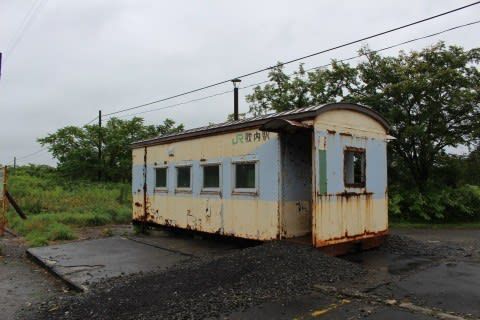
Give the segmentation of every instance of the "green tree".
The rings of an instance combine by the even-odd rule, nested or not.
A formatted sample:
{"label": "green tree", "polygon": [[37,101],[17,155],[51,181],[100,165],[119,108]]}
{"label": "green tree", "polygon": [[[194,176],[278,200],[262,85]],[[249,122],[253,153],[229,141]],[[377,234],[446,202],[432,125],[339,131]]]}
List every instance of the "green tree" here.
{"label": "green tree", "polygon": [[[130,120],[121,120],[117,118],[111,118],[103,128],[93,125],[87,125],[83,127],[68,126],[60,129],[56,132],[38,140],[42,146],[47,146],[49,151],[58,162],[58,170],[66,176],[73,178],[96,179],[100,169],[104,180],[113,181],[125,181],[130,178],[131,170],[131,155],[130,144],[136,141],[146,139],[165,134],[183,131],[183,125],[176,125],[172,119],[166,119],[161,125],[145,125],[143,118],[136,117]],[[100,138],[102,142],[102,161],[98,161],[98,151]]]}
{"label": "green tree", "polygon": [[478,67],[480,56],[480,49],[465,50],[456,46],[446,46],[442,41],[420,51],[402,52],[396,57],[384,57],[366,48],[359,51],[366,58],[355,66],[340,62],[333,61],[330,68],[306,72],[302,67],[292,75],[285,74],[281,64],[270,73],[269,78],[272,82],[262,87],[258,86],[247,99],[251,106],[250,113],[261,114],[272,110],[281,111],[336,101],[356,102],[368,105],[382,113],[391,123],[391,134],[397,138],[389,144],[391,155],[391,163],[396,170],[405,170],[402,174],[394,175],[397,179],[392,183],[412,184],[422,193],[426,191],[431,183],[432,172],[441,154],[445,153],[448,147],[453,148],[478,142],[480,120],[480,74]]}
{"label": "green tree", "polygon": [[[480,218],[478,184],[480,172],[478,157],[480,130],[480,73],[478,67],[480,56],[480,49],[465,50],[456,46],[446,46],[441,42],[419,51],[401,52],[395,57],[382,56],[364,47],[359,52],[365,58],[356,65],[333,61],[330,67],[307,71],[301,66],[293,75],[286,75],[280,63],[269,75],[270,84],[259,86],[247,97],[251,114],[257,115],[273,111],[281,111],[341,101],[365,104],[382,113],[391,124],[390,134],[397,138],[389,143],[389,190],[391,203],[390,212],[406,218],[437,219],[444,221],[463,217],[467,219]],[[474,151],[467,156],[457,156],[448,152],[456,148],[466,146]]]}

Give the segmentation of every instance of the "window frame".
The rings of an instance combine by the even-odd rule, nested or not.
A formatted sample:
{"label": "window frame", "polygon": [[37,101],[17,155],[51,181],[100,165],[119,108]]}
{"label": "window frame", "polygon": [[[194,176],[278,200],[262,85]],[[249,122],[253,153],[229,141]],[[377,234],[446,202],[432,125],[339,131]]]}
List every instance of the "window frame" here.
{"label": "window frame", "polygon": [[[366,161],[367,163],[366,154],[366,148],[361,148],[348,146],[344,148],[343,157],[343,178],[344,186],[347,188],[365,188],[366,186]],[[362,168],[361,181],[360,183],[351,183],[347,182],[347,169],[345,165],[346,153],[352,153],[361,154],[363,158]],[[353,171],[353,175],[355,176],[355,174]]]}
{"label": "window frame", "polygon": [[[192,193],[193,175],[193,168],[192,164],[179,164],[175,165],[175,192],[178,193]],[[186,168],[184,167],[188,167],[190,171],[190,186],[188,187],[178,187],[178,169],[181,168]]]}
{"label": "window frame", "polygon": [[[232,161],[232,168],[233,166],[232,175],[232,194],[235,195],[258,195],[259,183],[259,167],[258,160],[235,160],[237,161]],[[255,184],[254,188],[238,188],[236,187],[236,183],[237,165],[241,165],[242,164],[254,164],[255,172]]]}
{"label": "window frame", "polygon": [[[202,172],[202,182],[201,193],[213,193],[218,194],[221,192],[222,184],[222,166],[220,162],[209,162],[205,163],[201,163],[200,165]],[[206,187],[204,186],[205,180],[205,167],[209,167],[207,166],[214,166],[218,167],[219,173],[219,183],[218,187]]]}
{"label": "window frame", "polygon": [[[155,180],[154,191],[157,192],[168,192],[168,176],[169,170],[168,165],[164,165],[162,166],[156,166],[154,167],[155,173]],[[157,169],[165,169],[165,187],[157,187]]]}

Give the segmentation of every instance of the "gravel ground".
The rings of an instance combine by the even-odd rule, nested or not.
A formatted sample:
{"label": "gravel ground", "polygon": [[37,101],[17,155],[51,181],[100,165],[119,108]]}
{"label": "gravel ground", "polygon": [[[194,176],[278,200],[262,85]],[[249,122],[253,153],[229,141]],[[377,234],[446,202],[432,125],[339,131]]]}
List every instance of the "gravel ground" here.
{"label": "gravel ground", "polygon": [[97,288],[85,296],[70,297],[51,302],[40,310],[36,319],[199,319],[214,317],[236,310],[241,310],[253,305],[287,296],[293,296],[308,293],[314,283],[332,283],[350,280],[363,274],[361,267],[341,259],[327,256],[321,252],[310,247],[284,242],[273,242],[237,251],[229,255],[211,261],[196,261],[167,272],[119,279],[106,286]]}
{"label": "gravel ground", "polygon": [[[20,318],[31,319],[195,319],[214,318],[270,301],[274,301],[284,298],[291,298],[310,293],[314,284],[327,284],[343,288],[355,282],[368,282],[369,273],[358,264],[338,258],[326,256],[320,251],[307,246],[285,242],[272,242],[236,251],[228,255],[217,258],[196,259],[161,273],[138,275],[116,279],[96,287],[90,292],[84,295],[62,296],[41,305],[36,305]],[[465,253],[460,248],[418,241],[402,236],[394,235],[389,237],[378,252],[400,255],[446,258]]]}
{"label": "gravel ground", "polygon": [[378,250],[380,252],[399,255],[419,256],[428,257],[446,258],[460,256],[467,254],[466,250],[458,245],[432,242],[418,241],[406,236],[398,235],[390,235]]}

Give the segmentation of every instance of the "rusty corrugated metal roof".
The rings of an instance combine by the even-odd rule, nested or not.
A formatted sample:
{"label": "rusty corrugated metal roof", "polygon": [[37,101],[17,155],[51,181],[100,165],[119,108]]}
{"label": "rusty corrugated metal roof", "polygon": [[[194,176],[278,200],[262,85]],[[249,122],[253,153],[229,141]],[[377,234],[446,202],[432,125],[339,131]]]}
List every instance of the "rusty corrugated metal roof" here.
{"label": "rusty corrugated metal roof", "polygon": [[346,103],[330,103],[330,104],[294,109],[277,113],[271,113],[250,118],[231,121],[190,129],[177,133],[163,135],[155,138],[139,141],[132,144],[132,148],[136,148],[145,146],[162,144],[182,140],[191,139],[191,138],[240,130],[248,128],[257,127],[272,119],[283,118],[288,120],[313,118],[319,113],[334,109],[347,109],[367,114],[374,118],[388,130],[389,126],[387,121],[376,111],[369,107],[358,104]]}

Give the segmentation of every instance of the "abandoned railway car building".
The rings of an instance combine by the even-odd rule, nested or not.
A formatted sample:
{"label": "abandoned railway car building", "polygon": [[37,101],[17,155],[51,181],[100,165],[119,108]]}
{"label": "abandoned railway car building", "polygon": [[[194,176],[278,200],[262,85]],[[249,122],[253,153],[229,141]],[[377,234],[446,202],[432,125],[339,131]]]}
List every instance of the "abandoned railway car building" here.
{"label": "abandoned railway car building", "polygon": [[388,122],[378,113],[367,106],[345,103],[333,103],[217,124],[137,142],[132,145],[133,166],[132,171],[133,221],[257,240],[268,240],[290,238],[307,239],[316,247],[329,247],[335,245],[358,243],[366,246],[374,244],[388,232],[387,163]]}

